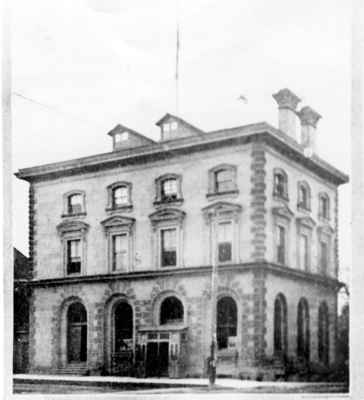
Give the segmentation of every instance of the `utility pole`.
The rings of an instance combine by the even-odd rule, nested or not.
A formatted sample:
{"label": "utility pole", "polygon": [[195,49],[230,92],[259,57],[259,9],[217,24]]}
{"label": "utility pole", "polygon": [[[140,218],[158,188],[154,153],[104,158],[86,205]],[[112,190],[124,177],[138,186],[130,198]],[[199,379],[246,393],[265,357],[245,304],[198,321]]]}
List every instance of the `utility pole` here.
{"label": "utility pole", "polygon": [[210,303],[211,323],[211,333],[210,354],[208,360],[208,368],[209,386],[212,387],[214,386],[216,377],[216,370],[217,358],[216,354],[217,350],[216,331],[216,323],[217,317],[216,310],[217,288],[218,265],[217,258],[217,236],[216,223],[214,219],[212,219],[211,224],[211,257],[212,261],[211,284]]}

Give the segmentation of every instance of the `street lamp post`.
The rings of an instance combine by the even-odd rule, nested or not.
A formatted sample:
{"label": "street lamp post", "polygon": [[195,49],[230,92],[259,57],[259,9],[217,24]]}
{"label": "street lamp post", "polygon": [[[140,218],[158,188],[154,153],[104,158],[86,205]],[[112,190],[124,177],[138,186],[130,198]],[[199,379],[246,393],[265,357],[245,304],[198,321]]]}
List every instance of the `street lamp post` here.
{"label": "street lamp post", "polygon": [[216,367],[217,361],[216,352],[217,348],[216,337],[216,310],[217,276],[218,272],[217,267],[218,266],[217,259],[217,250],[216,225],[214,221],[211,224],[211,253],[212,263],[211,284],[210,303],[211,323],[211,335],[210,354],[208,360],[208,368],[209,386],[211,387],[214,385],[216,377]]}

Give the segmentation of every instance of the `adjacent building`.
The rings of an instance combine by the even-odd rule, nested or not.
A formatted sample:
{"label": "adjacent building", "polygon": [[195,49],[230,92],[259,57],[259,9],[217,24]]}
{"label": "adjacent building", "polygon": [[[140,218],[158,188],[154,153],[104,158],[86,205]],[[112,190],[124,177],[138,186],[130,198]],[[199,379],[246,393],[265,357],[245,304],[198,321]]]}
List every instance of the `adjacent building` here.
{"label": "adjacent building", "polygon": [[[57,373],[61,372],[176,377],[205,375],[211,336],[211,274],[214,256],[218,266],[216,305],[217,373],[221,375],[247,377],[280,375],[288,359],[300,363],[316,362],[326,366],[334,362],[337,321],[337,292],[341,285],[338,279],[338,186],[348,181],[347,176],[320,158],[315,151],[316,127],[320,115],[308,106],[297,110],[300,99],[286,88],[273,95],[279,107],[279,130],[264,122],[207,132],[174,115],[166,114],[157,124],[161,132],[160,140],[156,142],[123,125],[117,125],[110,133],[114,151],[83,158],[22,169],[16,175],[29,182],[29,251],[33,275],[30,311],[30,367],[33,372]],[[297,120],[302,127],[296,130]]]}
{"label": "adjacent building", "polygon": [[28,369],[28,347],[29,325],[29,304],[30,290],[27,283],[31,280],[31,271],[28,262],[28,258],[14,247],[14,293],[13,302],[14,306],[13,321],[13,370],[15,373],[26,372]]}

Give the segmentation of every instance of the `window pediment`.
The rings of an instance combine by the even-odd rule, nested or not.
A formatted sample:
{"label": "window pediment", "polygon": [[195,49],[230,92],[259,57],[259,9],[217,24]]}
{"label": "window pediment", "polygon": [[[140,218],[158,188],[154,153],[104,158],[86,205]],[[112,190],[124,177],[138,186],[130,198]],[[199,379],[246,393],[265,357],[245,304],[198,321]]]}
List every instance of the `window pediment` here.
{"label": "window pediment", "polygon": [[62,235],[66,233],[77,232],[85,233],[89,230],[89,225],[82,221],[73,220],[69,221],[65,221],[57,225],[57,229],[58,233]]}
{"label": "window pediment", "polygon": [[153,225],[164,221],[175,221],[182,222],[185,217],[186,213],[185,212],[178,209],[170,208],[166,209],[161,209],[149,215],[150,220]]}
{"label": "window pediment", "polygon": [[273,207],[272,210],[273,215],[284,218],[290,220],[294,215],[294,214],[287,205],[283,205],[281,206]]}
{"label": "window pediment", "polygon": [[238,214],[242,212],[242,207],[241,205],[228,202],[222,202],[222,201],[210,205],[202,209],[205,218],[208,218],[222,216],[233,216]]}
{"label": "window pediment", "polygon": [[301,217],[296,219],[297,224],[301,226],[304,226],[311,229],[316,225],[316,222],[310,217]]}
{"label": "window pediment", "polygon": [[130,227],[135,223],[135,219],[133,218],[118,215],[114,215],[102,221],[101,224],[103,225],[104,229],[109,229],[115,227]]}

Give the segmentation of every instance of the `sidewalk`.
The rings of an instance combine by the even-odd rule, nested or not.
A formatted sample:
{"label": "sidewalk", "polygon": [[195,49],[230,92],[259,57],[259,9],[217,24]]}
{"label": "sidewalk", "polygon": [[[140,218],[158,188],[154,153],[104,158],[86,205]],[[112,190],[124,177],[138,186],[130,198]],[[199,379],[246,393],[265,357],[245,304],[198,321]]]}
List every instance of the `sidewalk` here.
{"label": "sidewalk", "polygon": [[[120,386],[120,389],[126,389],[130,387],[136,388],[134,390],[153,387],[168,388],[181,388],[185,387],[194,388],[208,388],[208,380],[191,378],[181,379],[159,378],[142,378],[126,377],[82,376],[58,375],[44,375],[14,374],[14,383],[21,384],[48,384],[103,387],[111,387],[115,388]],[[333,388],[342,385],[337,383],[311,382],[277,382],[244,380],[219,378],[215,384],[216,389],[246,390],[251,391],[259,390],[260,392],[269,391],[281,392],[290,391],[297,391],[302,392],[311,389],[315,391],[322,387]]]}

